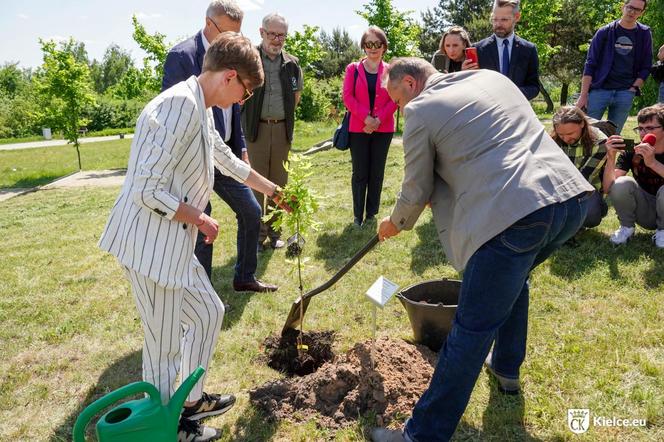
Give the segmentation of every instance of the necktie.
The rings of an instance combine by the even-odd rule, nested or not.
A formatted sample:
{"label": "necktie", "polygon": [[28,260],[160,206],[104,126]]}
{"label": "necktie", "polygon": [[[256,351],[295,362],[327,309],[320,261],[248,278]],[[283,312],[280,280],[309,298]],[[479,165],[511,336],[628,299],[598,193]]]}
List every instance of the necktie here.
{"label": "necktie", "polygon": [[502,58],[501,73],[506,76],[508,76],[509,72],[510,59],[509,58],[509,42],[506,38],[504,41],[503,39],[503,51]]}

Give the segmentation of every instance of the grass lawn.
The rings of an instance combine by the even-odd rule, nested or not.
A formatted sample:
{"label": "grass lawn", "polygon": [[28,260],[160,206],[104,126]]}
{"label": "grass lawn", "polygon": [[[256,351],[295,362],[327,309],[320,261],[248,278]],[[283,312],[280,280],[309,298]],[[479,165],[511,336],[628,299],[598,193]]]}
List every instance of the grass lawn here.
{"label": "grass lawn", "polygon": [[[524,396],[504,397],[499,392],[483,370],[455,439],[459,441],[664,441],[664,251],[655,250],[648,232],[640,231],[628,247],[612,249],[606,235],[618,226],[613,210],[598,229],[582,233],[579,248],[564,248],[536,270],[532,279],[528,355],[523,370]],[[119,189],[87,189],[38,191],[0,203],[0,294],[0,441],[69,441],[73,423],[83,407],[102,395],[140,378],[142,330],[129,287],[115,258],[100,251],[95,246]],[[223,429],[225,441],[361,441],[369,419],[335,434],[311,421],[307,424],[267,423],[248,402],[248,390],[281,375],[258,361],[264,337],[280,330],[298,290],[292,264],[285,261],[284,251],[268,251],[260,255],[258,277],[282,286],[276,294],[235,294],[231,288],[235,251],[235,219],[231,211],[214,196],[213,214],[224,228],[215,244],[213,283],[221,297],[233,306],[226,317],[207,383],[207,391],[236,392],[239,402],[229,413],[208,422]],[[426,279],[458,276],[444,258],[428,210],[412,232],[406,232],[374,249],[333,287],[312,300],[305,321],[307,329],[334,329],[338,334],[335,350],[340,353],[372,336],[371,310],[362,293],[382,274],[403,287]],[[304,253],[311,258],[304,272],[306,289],[322,284],[373,235],[372,228],[351,228],[350,154],[333,150],[313,155],[316,171],[309,184],[320,196],[320,230],[308,237]],[[647,419],[646,428],[591,427],[587,434],[578,436],[567,430],[567,408],[590,408],[594,416]],[[400,339],[412,336],[408,320],[398,301],[392,300],[378,316],[378,334]],[[402,178],[402,147],[395,142],[388,159],[381,215],[389,213]]]}
{"label": "grass lawn", "polygon": [[[0,188],[29,188],[48,183],[59,177],[75,172],[78,168],[77,158],[75,148],[71,145],[53,147],[0,151]],[[81,161],[83,170],[97,170],[126,168],[131,140],[126,139],[82,144],[80,148],[81,152]],[[297,122],[296,130],[297,136],[293,145],[295,151],[306,150],[314,144],[331,136],[337,124],[328,122],[317,122],[313,123]]]}

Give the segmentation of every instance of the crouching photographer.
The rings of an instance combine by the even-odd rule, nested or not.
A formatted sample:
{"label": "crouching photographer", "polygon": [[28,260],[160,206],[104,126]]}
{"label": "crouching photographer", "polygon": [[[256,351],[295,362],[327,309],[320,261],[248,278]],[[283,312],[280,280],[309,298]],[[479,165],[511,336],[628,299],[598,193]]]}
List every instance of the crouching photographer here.
{"label": "crouching photographer", "polygon": [[[610,240],[615,245],[625,244],[633,235],[637,224],[648,230],[657,230],[652,239],[658,248],[664,248],[664,175],[664,105],[660,104],[641,109],[637,116],[638,125],[635,129],[642,141],[631,150],[620,135],[610,136],[605,144],[607,152],[607,163],[603,178],[603,188],[607,191],[614,205],[621,226],[611,235]],[[633,176],[626,176],[630,170]]]}

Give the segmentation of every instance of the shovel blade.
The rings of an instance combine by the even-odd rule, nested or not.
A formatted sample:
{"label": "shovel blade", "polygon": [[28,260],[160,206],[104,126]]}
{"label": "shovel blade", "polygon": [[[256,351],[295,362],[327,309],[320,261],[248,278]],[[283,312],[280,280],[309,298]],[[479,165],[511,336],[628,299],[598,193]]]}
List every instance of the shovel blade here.
{"label": "shovel blade", "polygon": [[286,334],[288,330],[296,328],[300,324],[301,318],[303,318],[306,312],[311,298],[309,297],[302,298],[298,297],[293,303],[287,318],[284,326],[282,330],[282,337]]}

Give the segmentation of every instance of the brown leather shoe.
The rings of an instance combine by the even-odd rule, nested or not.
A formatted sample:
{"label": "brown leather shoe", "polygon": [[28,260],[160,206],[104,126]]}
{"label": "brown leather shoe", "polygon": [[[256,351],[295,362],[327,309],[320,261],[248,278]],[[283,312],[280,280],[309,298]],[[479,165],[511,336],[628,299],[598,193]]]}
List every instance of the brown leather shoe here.
{"label": "brown leather shoe", "polygon": [[248,282],[240,283],[234,282],[233,285],[234,290],[238,292],[248,291],[259,292],[273,292],[278,290],[278,286],[266,283],[256,279],[256,280]]}

